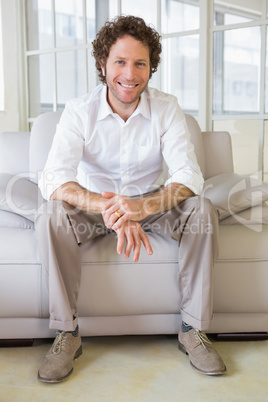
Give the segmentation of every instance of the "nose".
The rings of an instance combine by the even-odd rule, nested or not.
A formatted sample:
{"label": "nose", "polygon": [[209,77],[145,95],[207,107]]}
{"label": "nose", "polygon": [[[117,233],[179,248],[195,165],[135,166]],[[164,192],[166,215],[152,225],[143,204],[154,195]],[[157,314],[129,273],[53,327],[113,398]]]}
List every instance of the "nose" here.
{"label": "nose", "polygon": [[131,63],[127,63],[124,72],[125,77],[130,81],[134,80],[135,76],[135,66]]}

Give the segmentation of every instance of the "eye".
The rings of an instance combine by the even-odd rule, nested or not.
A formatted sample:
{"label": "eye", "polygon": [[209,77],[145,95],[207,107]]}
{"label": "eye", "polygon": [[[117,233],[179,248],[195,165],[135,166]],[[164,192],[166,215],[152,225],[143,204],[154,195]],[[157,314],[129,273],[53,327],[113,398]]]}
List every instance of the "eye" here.
{"label": "eye", "polygon": [[145,66],[147,65],[143,62],[138,62],[137,65],[140,66]]}
{"label": "eye", "polygon": [[122,65],[124,62],[123,60],[118,60],[117,59],[116,64]]}

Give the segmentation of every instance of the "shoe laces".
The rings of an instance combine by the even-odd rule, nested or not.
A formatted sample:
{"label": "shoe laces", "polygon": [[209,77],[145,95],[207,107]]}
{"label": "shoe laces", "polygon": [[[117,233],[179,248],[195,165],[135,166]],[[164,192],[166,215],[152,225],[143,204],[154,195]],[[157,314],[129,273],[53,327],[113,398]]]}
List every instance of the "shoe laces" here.
{"label": "shoe laces", "polygon": [[212,344],[210,340],[207,337],[205,333],[200,331],[201,330],[195,329],[195,335],[196,339],[200,342],[204,349],[208,352],[208,350],[206,346],[206,345],[210,345]]}
{"label": "shoe laces", "polygon": [[64,331],[62,332],[58,332],[58,334],[55,340],[53,348],[53,354],[60,354],[61,352],[61,350],[65,343],[66,339],[66,335]]}

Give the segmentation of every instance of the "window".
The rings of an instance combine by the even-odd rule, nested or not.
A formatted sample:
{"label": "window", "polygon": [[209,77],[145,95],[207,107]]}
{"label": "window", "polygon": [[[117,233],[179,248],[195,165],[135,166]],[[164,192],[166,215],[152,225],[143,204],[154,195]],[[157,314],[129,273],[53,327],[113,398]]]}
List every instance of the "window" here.
{"label": "window", "polygon": [[28,124],[41,113],[54,110],[61,110],[68,99],[82,95],[96,86],[98,79],[94,60],[91,54],[92,47],[91,42],[95,37],[96,33],[106,20],[120,14],[131,14],[143,17],[148,24],[152,24],[161,34],[163,43],[162,62],[158,72],[153,75],[150,85],[177,96],[182,109],[197,115],[199,106],[199,1],[195,0],[188,1],[178,0],[153,0],[149,1],[139,0],[98,0],[25,0],[26,38],[28,109]]}
{"label": "window", "polygon": [[213,88],[213,96],[211,116],[213,130],[226,130],[231,133],[235,172],[243,174],[254,175],[268,181],[267,154],[267,130],[266,125],[268,105],[267,81],[268,77],[267,26],[267,0],[245,1],[240,0],[214,0],[213,26],[212,31],[214,45],[213,66],[213,80],[211,84]]}
{"label": "window", "polygon": [[3,55],[2,38],[2,24],[1,5],[1,0],[0,2],[0,111],[4,111],[4,81],[3,62]]}

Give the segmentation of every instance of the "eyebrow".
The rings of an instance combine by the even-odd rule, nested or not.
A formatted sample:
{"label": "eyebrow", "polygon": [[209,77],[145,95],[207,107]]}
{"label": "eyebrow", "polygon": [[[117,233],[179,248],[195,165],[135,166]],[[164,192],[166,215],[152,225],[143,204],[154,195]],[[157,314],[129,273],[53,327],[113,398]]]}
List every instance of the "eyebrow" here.
{"label": "eyebrow", "polygon": [[[121,56],[116,56],[112,59],[116,60],[114,59],[126,60],[126,58]],[[142,62],[140,61],[147,62],[149,61],[149,59],[144,59],[140,58],[142,59],[138,59],[134,61]]]}

